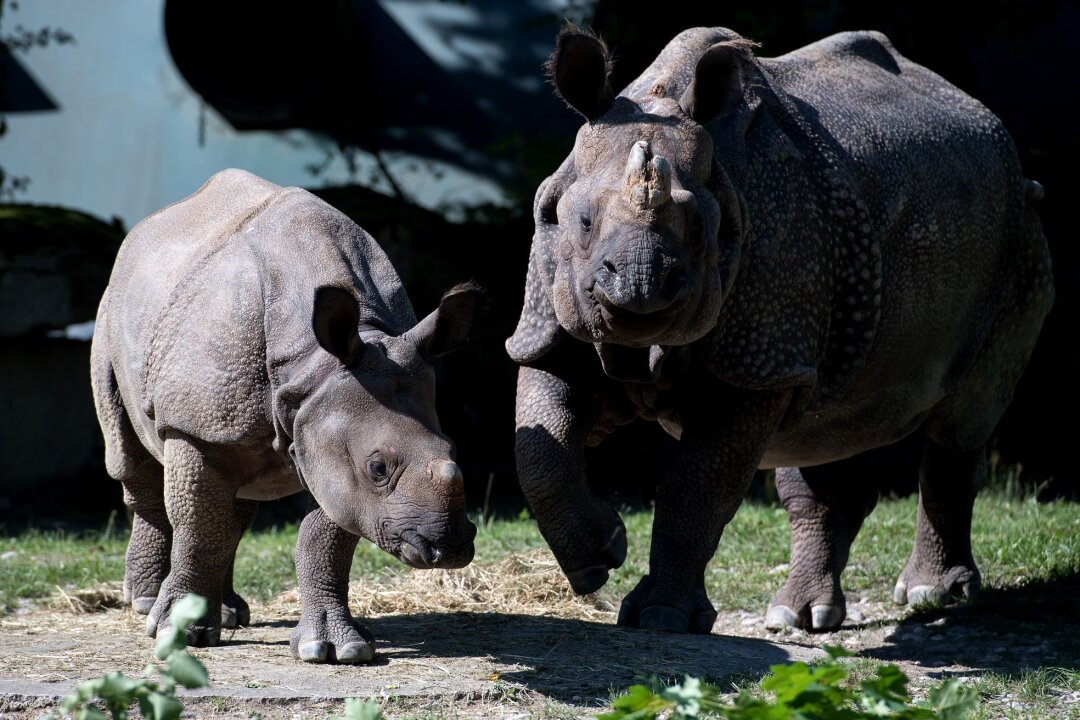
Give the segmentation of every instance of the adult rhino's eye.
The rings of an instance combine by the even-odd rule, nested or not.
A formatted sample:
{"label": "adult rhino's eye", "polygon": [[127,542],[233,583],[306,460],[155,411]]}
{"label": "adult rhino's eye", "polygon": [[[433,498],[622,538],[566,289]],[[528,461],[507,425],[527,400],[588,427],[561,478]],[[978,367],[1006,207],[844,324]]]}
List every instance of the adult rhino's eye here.
{"label": "adult rhino's eye", "polygon": [[377,454],[369,458],[368,467],[369,474],[376,484],[385,484],[388,480],[388,469],[385,461],[381,455]]}
{"label": "adult rhino's eye", "polygon": [[580,216],[580,223],[581,229],[585,232],[590,232],[592,224],[591,218],[584,214]]}

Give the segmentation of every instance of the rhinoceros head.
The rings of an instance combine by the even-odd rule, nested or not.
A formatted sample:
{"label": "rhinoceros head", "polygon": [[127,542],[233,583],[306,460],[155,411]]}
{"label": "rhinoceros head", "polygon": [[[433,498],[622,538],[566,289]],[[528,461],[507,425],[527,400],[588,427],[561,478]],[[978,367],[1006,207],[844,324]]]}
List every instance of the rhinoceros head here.
{"label": "rhinoceros head", "polygon": [[361,322],[359,306],[351,290],[323,285],[316,292],[311,326],[321,348],[331,355],[332,370],[300,405],[293,424],[293,443],[288,450],[302,480],[330,519],[346,530],[364,536],[413,567],[461,567],[471,562],[476,528],[466,517],[463,481],[452,442],[441,432],[435,409],[435,378],[430,359],[462,345],[469,333],[483,299],[480,288],[463,284],[445,294],[438,309],[398,337]]}
{"label": "rhinoceros head", "polygon": [[[728,279],[718,267],[721,206],[717,199],[713,142],[703,124],[726,112],[742,100],[741,59],[745,45],[719,43],[699,57],[691,78],[659,79],[642,98],[614,97],[608,78],[610,63],[604,44],[592,35],[570,27],[561,33],[548,68],[559,95],[589,121],[579,130],[571,157],[541,187],[534,206],[538,233],[550,244],[551,302],[559,325],[572,336],[588,342],[628,346],[675,345],[696,341],[715,326]],[[672,86],[681,82],[685,89],[672,97]]]}

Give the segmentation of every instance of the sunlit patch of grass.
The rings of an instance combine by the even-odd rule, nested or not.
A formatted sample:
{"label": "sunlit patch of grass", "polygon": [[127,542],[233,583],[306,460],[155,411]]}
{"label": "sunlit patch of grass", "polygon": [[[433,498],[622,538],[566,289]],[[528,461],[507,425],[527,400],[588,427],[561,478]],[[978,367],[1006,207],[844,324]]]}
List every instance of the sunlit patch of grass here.
{"label": "sunlit patch of grass", "polygon": [[15,609],[22,601],[46,598],[56,593],[58,588],[85,588],[122,578],[127,538],[107,529],[103,531],[80,533],[61,531],[30,530],[15,536],[0,536],[0,608]]}
{"label": "sunlit patch of grass", "polygon": [[1027,668],[1017,673],[986,672],[973,680],[970,686],[983,697],[984,701],[972,720],[995,718],[1015,719],[1044,718],[1075,720],[1080,717],[1080,698],[1075,697],[1080,690],[1080,671],[1074,668],[1054,667]]}

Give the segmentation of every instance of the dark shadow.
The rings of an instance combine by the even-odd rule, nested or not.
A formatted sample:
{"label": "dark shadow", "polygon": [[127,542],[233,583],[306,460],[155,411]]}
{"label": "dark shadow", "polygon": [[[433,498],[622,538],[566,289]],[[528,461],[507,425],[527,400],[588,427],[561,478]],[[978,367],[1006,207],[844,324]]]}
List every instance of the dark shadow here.
{"label": "dark shadow", "polygon": [[630,629],[603,623],[547,617],[468,612],[386,616],[364,621],[379,641],[378,653],[389,662],[425,658],[487,657],[518,669],[500,671],[501,678],[563,702],[579,702],[592,698],[606,698],[609,690],[622,688],[652,676],[679,682],[687,674],[727,687],[736,679],[763,676],[773,664],[790,662],[789,654],[780,646],[758,639],[710,635],[678,635]]}
{"label": "dark shadow", "polygon": [[1072,571],[1010,589],[985,588],[973,605],[929,610],[917,610],[899,624],[883,646],[862,651],[860,655],[884,661],[906,660],[933,667],[955,664],[1007,674],[1018,674],[1026,669],[1051,666],[1080,669],[1080,573]]}
{"label": "dark shadow", "polygon": [[12,54],[7,47],[0,45],[0,111],[9,113],[54,111],[59,110],[59,105],[49,94]]}

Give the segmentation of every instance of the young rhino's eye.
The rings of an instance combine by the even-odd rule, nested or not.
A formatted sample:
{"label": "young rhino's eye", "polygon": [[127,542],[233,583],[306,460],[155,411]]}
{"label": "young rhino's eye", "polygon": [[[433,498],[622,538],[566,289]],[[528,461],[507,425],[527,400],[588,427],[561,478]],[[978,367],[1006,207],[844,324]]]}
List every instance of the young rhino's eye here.
{"label": "young rhino's eye", "polygon": [[590,232],[592,224],[591,218],[583,213],[580,217],[580,223],[581,229],[585,232]]}
{"label": "young rhino's eye", "polygon": [[388,469],[385,460],[380,454],[377,453],[368,460],[368,473],[378,486],[384,484],[388,481]]}

